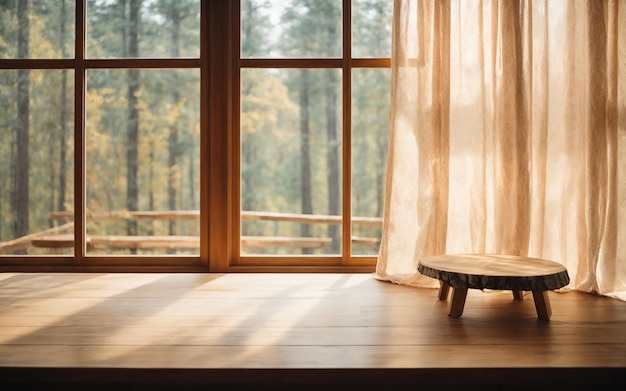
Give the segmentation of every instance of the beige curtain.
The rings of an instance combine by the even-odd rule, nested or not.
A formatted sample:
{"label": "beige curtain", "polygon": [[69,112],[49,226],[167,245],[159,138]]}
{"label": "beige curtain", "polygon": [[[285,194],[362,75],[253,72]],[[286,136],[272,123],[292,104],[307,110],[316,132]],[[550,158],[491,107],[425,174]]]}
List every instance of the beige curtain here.
{"label": "beige curtain", "polygon": [[567,267],[572,283],[566,288],[626,299],[626,0],[537,0],[533,1],[493,0],[396,0],[394,6],[392,64],[392,101],[388,169],[382,242],[375,277],[383,280],[424,287],[437,287],[439,282],[416,273],[420,257],[446,253],[481,252],[525,255],[556,260]]}

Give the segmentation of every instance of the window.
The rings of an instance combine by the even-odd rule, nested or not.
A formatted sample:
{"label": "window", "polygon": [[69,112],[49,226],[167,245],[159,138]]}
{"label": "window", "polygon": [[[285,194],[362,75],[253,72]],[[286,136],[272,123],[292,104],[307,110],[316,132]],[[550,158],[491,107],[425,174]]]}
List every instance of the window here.
{"label": "window", "polygon": [[372,270],[380,237],[388,120],[391,10],[392,3],[385,0],[193,1],[114,0],[60,1],[6,1],[1,6],[0,53],[1,146],[0,207],[5,218],[0,223],[0,264],[14,266],[49,266],[152,267],[218,271],[295,270]]}

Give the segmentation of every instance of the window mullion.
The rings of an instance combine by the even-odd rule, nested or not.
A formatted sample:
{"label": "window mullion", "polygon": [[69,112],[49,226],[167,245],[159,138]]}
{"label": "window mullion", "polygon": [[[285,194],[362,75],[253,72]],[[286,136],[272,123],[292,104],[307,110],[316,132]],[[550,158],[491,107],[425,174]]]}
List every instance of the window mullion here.
{"label": "window mullion", "polygon": [[351,236],[351,122],[351,60],[352,52],[351,48],[352,44],[351,35],[351,20],[352,16],[351,9],[352,0],[343,0],[342,41],[342,58],[343,62],[342,67],[343,74],[342,81],[342,165],[343,169],[342,180],[342,259],[344,265],[350,261],[352,248]]}
{"label": "window mullion", "polygon": [[[208,189],[209,171],[210,168],[208,159],[202,157],[208,154],[208,123],[209,115],[204,108],[208,106],[209,72],[209,7],[206,1],[202,1],[200,5],[200,95],[200,154],[201,158],[199,162],[200,178],[199,201],[200,215],[199,230],[200,238],[208,238],[210,225],[209,214],[210,201]],[[209,240],[200,240],[200,247],[199,252],[201,265],[209,265],[210,253]]]}
{"label": "window mullion", "polygon": [[220,272],[226,271],[232,262],[234,242],[237,236],[233,228],[235,212],[231,212],[237,206],[234,182],[233,165],[230,160],[234,158],[232,151],[232,136],[236,130],[232,122],[233,108],[233,63],[235,42],[232,23],[234,12],[238,12],[238,5],[228,0],[203,1],[203,25],[206,29],[202,34],[205,40],[204,50],[201,54],[202,80],[201,122],[202,126],[201,151],[202,160],[201,167],[201,217],[204,222],[200,237],[209,239],[200,241],[203,258],[209,260],[209,271]]}
{"label": "window mullion", "polygon": [[86,160],[85,147],[85,98],[86,94],[85,71],[85,56],[86,34],[85,24],[86,18],[86,0],[76,2],[75,33],[75,66],[74,73],[75,77],[74,88],[75,93],[74,124],[75,151],[74,168],[75,172],[74,177],[74,245],[75,263],[79,264],[84,261],[86,254],[86,246],[85,242],[86,232],[86,222],[85,218],[86,200],[86,185],[85,180],[86,176],[85,165]]}

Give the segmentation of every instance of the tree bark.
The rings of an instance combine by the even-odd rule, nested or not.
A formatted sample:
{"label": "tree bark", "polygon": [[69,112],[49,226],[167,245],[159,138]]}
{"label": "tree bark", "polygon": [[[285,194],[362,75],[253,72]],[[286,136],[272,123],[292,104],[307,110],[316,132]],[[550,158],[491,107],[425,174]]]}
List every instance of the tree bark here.
{"label": "tree bark", "polygon": [[[179,171],[178,164],[179,145],[178,128],[177,121],[169,126],[168,149],[168,164],[169,168],[168,187],[168,206],[170,210],[177,210],[177,205],[178,194],[177,187],[177,179]],[[171,40],[171,58],[177,58],[180,54],[180,37],[179,39],[180,27],[182,18],[178,6],[173,3],[170,14],[170,19],[172,23]],[[174,70],[173,82],[171,96],[171,101],[175,106],[180,100],[179,82],[178,74]],[[176,235],[177,231],[176,227],[177,221],[171,220],[168,225],[168,231],[170,235]]]}
{"label": "tree bark", "polygon": [[[138,210],[138,155],[139,133],[139,119],[138,102],[139,82],[140,72],[136,69],[130,69],[128,72],[128,92],[127,96],[128,102],[127,143],[127,199],[126,206],[127,210],[132,211]],[[130,0],[129,15],[128,50],[128,57],[139,57],[138,39],[139,27],[139,12],[141,4],[141,0]],[[134,219],[127,222],[127,235],[137,235],[137,223]]]}
{"label": "tree bark", "polygon": [[[312,214],[313,211],[311,189],[311,169],[310,146],[309,90],[309,71],[305,69],[301,71],[301,80],[299,101],[300,109],[300,132],[301,162],[301,206],[303,214]],[[311,234],[310,225],[306,224],[301,224],[301,237],[309,237]],[[301,253],[306,254],[311,253],[311,249],[303,248]]]}
{"label": "tree bark", "polygon": [[[153,184],[155,175],[154,174],[154,143],[151,142],[149,146],[148,163],[148,171],[149,169],[148,178],[148,210],[153,211],[155,210],[155,201]],[[154,220],[152,220],[148,231],[146,235],[150,236],[154,235]]]}
{"label": "tree bark", "polygon": [[[65,211],[65,196],[67,184],[67,176],[66,172],[67,168],[67,118],[68,114],[67,109],[67,76],[68,72],[66,68],[62,72],[61,99],[60,120],[59,160],[59,185],[57,203],[57,211]],[[61,5],[61,35],[60,42],[62,57],[65,58],[67,57],[65,46],[66,24],[66,1],[62,0]]]}
{"label": "tree bark", "polygon": [[[29,128],[30,101],[29,92],[30,85],[29,70],[18,70],[17,102],[16,145],[16,166],[14,180],[15,187],[14,208],[15,213],[14,230],[15,237],[20,237],[28,234],[29,228]],[[27,58],[29,54],[29,23],[28,16],[29,0],[23,0],[18,2],[18,58]]]}
{"label": "tree bark", "polygon": [[[340,161],[341,142],[341,138],[338,132],[337,106],[338,94],[338,80],[336,70],[332,69],[327,69],[325,73],[326,119],[327,143],[327,162],[328,214],[333,215],[341,215],[341,165]],[[339,48],[340,38],[338,32],[338,24],[327,21],[326,32],[326,45],[332,51]],[[341,226],[333,225],[328,225],[328,235],[332,240],[331,245],[327,251],[334,254],[338,253],[341,248]],[[322,9],[327,16],[325,20],[333,20],[334,12],[339,11],[333,3],[326,3]]]}
{"label": "tree bark", "polygon": [[[327,174],[328,190],[328,213],[331,215],[340,215],[340,168],[339,160],[340,142],[338,138],[337,127],[337,79],[335,70],[329,68],[326,72],[326,84],[325,89],[326,99],[327,141],[327,160],[328,170]],[[340,226],[334,225],[328,225],[328,234],[332,241],[328,251],[332,253],[337,253],[340,249]]]}

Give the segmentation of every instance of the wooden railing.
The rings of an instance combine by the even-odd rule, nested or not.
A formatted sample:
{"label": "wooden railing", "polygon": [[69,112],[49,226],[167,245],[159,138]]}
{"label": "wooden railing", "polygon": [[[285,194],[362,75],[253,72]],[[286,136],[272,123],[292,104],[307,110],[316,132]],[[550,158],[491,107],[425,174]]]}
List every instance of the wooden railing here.
{"label": "wooden railing", "polygon": [[[108,219],[169,220],[198,220],[200,213],[196,210],[187,210],[183,211],[126,211],[104,212],[86,212],[86,218]],[[249,221],[267,221],[292,222],[306,224],[333,224],[337,225],[342,223],[342,216],[328,215],[317,215],[250,211],[241,211],[241,219]],[[378,227],[382,226],[382,219],[375,217],[352,217],[351,221],[353,225]],[[74,217],[72,212],[67,212],[53,212],[48,214],[49,220],[55,220],[72,221]]]}
{"label": "wooden railing", "polygon": [[[145,235],[138,236],[120,235],[89,235],[85,237],[87,248],[100,249],[198,249],[201,241],[198,236],[170,235],[165,236]],[[31,247],[53,249],[70,248],[74,246],[74,236],[71,232],[74,226],[72,212],[51,212],[47,217],[53,221],[63,221],[61,225],[5,242],[0,242],[0,253],[27,249]],[[241,247],[259,248],[276,247],[289,247],[315,249],[329,248],[333,239],[326,237],[257,236],[241,236]],[[199,220],[199,211],[190,210],[188,211],[136,211],[86,212],[87,219],[140,220]],[[245,221],[262,221],[287,222],[305,224],[323,224],[338,225],[342,223],[342,216],[322,215],[313,215],[269,212],[241,211],[241,219]],[[352,236],[352,246],[369,249],[378,249],[380,238]],[[382,227],[382,218],[358,217],[352,217],[351,221],[354,226],[375,227]]]}

